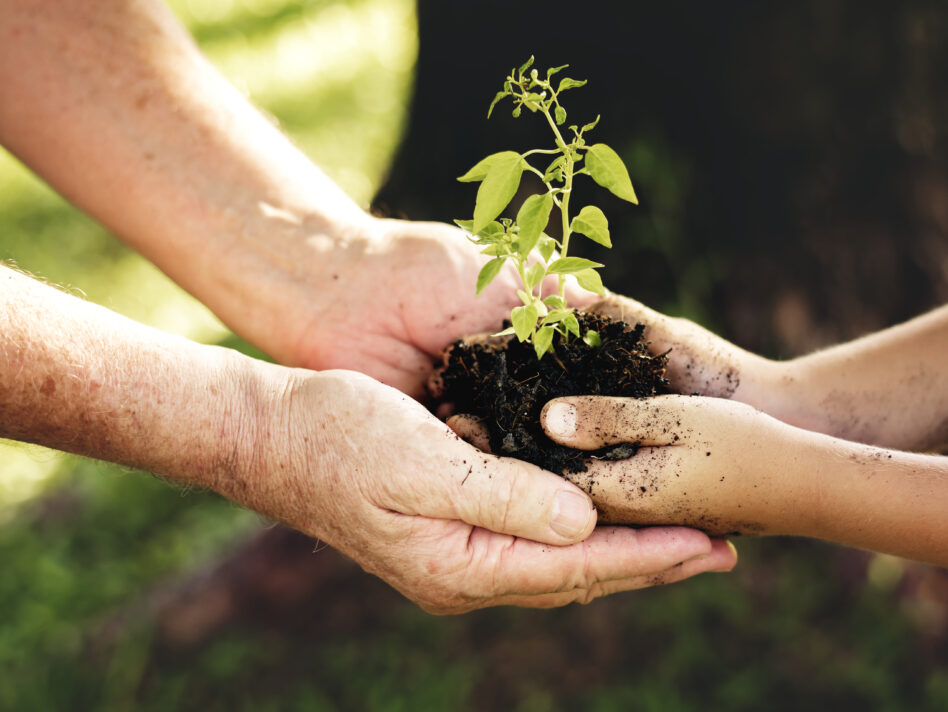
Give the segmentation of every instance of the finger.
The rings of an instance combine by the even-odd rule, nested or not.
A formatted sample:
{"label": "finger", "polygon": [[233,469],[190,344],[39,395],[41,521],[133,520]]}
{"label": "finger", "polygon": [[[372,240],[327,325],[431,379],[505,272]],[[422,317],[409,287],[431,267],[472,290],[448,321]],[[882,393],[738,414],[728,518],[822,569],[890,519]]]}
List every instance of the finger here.
{"label": "finger", "polygon": [[589,590],[610,581],[619,581],[641,576],[654,576],[683,562],[714,553],[711,540],[702,532],[681,527],[659,527],[636,530],[626,527],[599,527],[587,540],[574,546],[561,548],[544,547],[535,543],[518,540],[508,546],[491,572],[495,596],[520,595],[542,595]]}
{"label": "finger", "polygon": [[460,414],[449,417],[446,424],[465,441],[483,451],[490,453],[489,434],[481,418],[468,414]]}
{"label": "finger", "polygon": [[639,399],[592,396],[582,396],[554,399],[546,404],[541,413],[541,425],[552,440],[564,446],[590,450],[621,443],[637,443],[650,446],[674,445],[685,441],[694,430],[693,413],[700,406],[697,399],[687,396],[668,395]]}
{"label": "finger", "polygon": [[589,588],[580,588],[570,591],[526,596],[522,595],[503,596],[486,601],[483,607],[489,606],[508,605],[531,608],[554,608],[574,603],[587,604],[598,598],[622,592],[675,583],[703,573],[714,572],[726,572],[732,570],[736,562],[736,554],[731,543],[723,540],[712,540],[714,546],[712,552],[687,561],[678,563],[662,571],[595,583]]}
{"label": "finger", "polygon": [[593,531],[597,517],[592,501],[587,494],[566,480],[531,464],[511,458],[498,458],[465,445],[464,455],[454,455],[453,459],[461,464],[460,477],[437,477],[427,491],[425,509],[416,513],[459,520],[476,527],[533,541],[562,546],[582,541]]}

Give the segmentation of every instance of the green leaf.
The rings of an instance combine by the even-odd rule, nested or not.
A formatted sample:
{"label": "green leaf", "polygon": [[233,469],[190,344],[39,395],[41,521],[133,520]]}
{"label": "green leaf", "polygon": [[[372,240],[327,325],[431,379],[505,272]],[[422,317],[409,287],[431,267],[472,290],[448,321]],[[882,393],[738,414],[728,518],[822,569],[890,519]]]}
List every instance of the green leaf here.
{"label": "green leaf", "polygon": [[484,180],[488,174],[491,167],[500,160],[508,160],[510,155],[519,156],[519,154],[511,151],[505,151],[492,154],[481,160],[466,173],[456,179],[460,182],[478,182]]}
{"label": "green leaf", "polygon": [[488,120],[491,115],[494,108],[498,102],[510,94],[510,92],[506,90],[497,92],[493,100],[490,105],[487,116]]}
{"label": "green leaf", "polygon": [[518,307],[514,308],[511,313],[511,321],[518,340],[522,342],[528,339],[536,326],[538,315],[535,305],[531,305]]}
{"label": "green leaf", "polygon": [[583,336],[583,340],[588,346],[593,347],[597,347],[601,345],[601,340],[600,336],[597,331],[591,330],[587,330],[586,334]]}
{"label": "green leaf", "polygon": [[455,219],[454,223],[467,232],[473,235],[473,220],[463,220]]}
{"label": "green leaf", "polygon": [[512,335],[515,333],[513,327],[508,327],[503,330],[491,335],[497,337]]}
{"label": "green leaf", "polygon": [[506,236],[506,232],[502,224],[496,221],[492,221],[476,233],[476,237],[479,238],[479,242],[495,243],[503,241]]}
{"label": "green leaf", "polygon": [[519,297],[525,306],[533,302],[533,299],[530,294],[522,289],[518,289],[517,292],[518,297]]}
{"label": "green leaf", "polygon": [[561,106],[557,105],[555,109],[555,120],[558,125],[562,125],[565,121],[567,116],[565,109]]}
{"label": "green leaf", "polygon": [[548,274],[569,274],[576,273],[583,270],[601,266],[603,265],[584,258],[574,257],[565,257],[557,260],[552,263],[547,270]]}
{"label": "green leaf", "polygon": [[502,257],[498,257],[489,261],[480,271],[477,278],[476,289],[476,294],[480,294],[482,290],[494,280],[499,273],[506,259]]}
{"label": "green leaf", "polygon": [[562,167],[565,162],[565,156],[559,155],[551,162],[547,168],[543,178],[544,182],[550,182],[554,180],[562,180]]}
{"label": "green leaf", "polygon": [[553,336],[555,332],[554,328],[550,326],[544,326],[539,329],[536,334],[533,341],[535,351],[537,355],[538,359],[542,359],[543,355],[551,348]]}
{"label": "green leaf", "polygon": [[556,309],[566,309],[566,303],[564,299],[558,295],[551,295],[543,299],[544,303],[551,308]]}
{"label": "green leaf", "polygon": [[568,77],[564,77],[560,82],[557,91],[558,92],[573,88],[580,87],[586,84],[588,80],[576,80]]}
{"label": "green leaf", "polygon": [[557,246],[556,241],[552,238],[544,234],[541,238],[538,249],[541,256],[545,262],[549,262]]}
{"label": "green leaf", "polygon": [[513,110],[511,115],[515,118],[519,118],[522,112],[521,110],[521,106],[517,105]]}
{"label": "green leaf", "polygon": [[597,118],[592,122],[586,124],[582,127],[581,132],[585,133],[587,131],[591,130],[596,127],[600,120],[601,116],[597,114]]}
{"label": "green leaf", "polygon": [[478,190],[475,204],[473,228],[476,234],[492,221],[506,208],[518,189],[525,163],[519,153],[507,151],[494,160],[489,169]]}
{"label": "green leaf", "polygon": [[574,273],[578,283],[582,288],[605,297],[605,290],[599,273],[592,269],[587,269]]}
{"label": "green leaf", "polygon": [[599,208],[594,206],[585,206],[571,222],[570,229],[586,236],[595,242],[609,248],[612,247],[608,226],[607,218]]}
{"label": "green leaf", "polygon": [[528,269],[526,273],[527,286],[531,291],[546,275],[546,271],[544,265],[538,262],[537,262]]}
{"label": "green leaf", "polygon": [[569,67],[568,63],[565,65],[561,65],[557,67],[547,69],[547,80],[554,75],[559,72]]}
{"label": "green leaf", "polygon": [[540,195],[531,195],[525,200],[518,213],[516,220],[519,226],[518,243],[518,253],[525,258],[534,249],[548,223],[553,204],[553,199],[550,193]]}
{"label": "green leaf", "polygon": [[534,56],[532,54],[529,59],[519,68],[519,73],[522,74],[528,70],[533,64],[535,60]]}
{"label": "green leaf", "polygon": [[571,312],[563,310],[556,310],[551,312],[542,320],[541,325],[553,324],[562,321],[570,316]]}
{"label": "green leaf", "polygon": [[585,166],[596,183],[610,191],[617,196],[634,204],[638,203],[627,169],[621,158],[612,148],[602,143],[598,143],[589,147],[585,159]]}
{"label": "green leaf", "polygon": [[505,256],[507,253],[506,246],[502,243],[495,243],[487,246],[485,249],[481,250],[481,254],[496,257]]}
{"label": "green leaf", "polygon": [[578,321],[574,313],[570,312],[564,320],[564,325],[569,333],[573,333],[575,336],[579,337],[580,333],[580,329]]}

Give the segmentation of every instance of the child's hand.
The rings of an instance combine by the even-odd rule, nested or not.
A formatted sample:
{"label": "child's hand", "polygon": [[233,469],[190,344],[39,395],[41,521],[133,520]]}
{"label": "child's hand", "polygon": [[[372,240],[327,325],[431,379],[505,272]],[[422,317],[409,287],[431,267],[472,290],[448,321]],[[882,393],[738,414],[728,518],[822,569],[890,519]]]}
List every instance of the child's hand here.
{"label": "child's hand", "polygon": [[612,461],[589,459],[587,472],[566,476],[593,496],[603,522],[641,524],[684,524],[716,535],[789,533],[790,515],[814,495],[801,483],[787,482],[783,465],[794,456],[795,430],[746,405],[722,399],[672,395],[641,399],[583,396],[551,400],[543,410],[541,421],[549,437],[562,445],[590,451],[621,443],[640,443],[641,449],[630,459]]}

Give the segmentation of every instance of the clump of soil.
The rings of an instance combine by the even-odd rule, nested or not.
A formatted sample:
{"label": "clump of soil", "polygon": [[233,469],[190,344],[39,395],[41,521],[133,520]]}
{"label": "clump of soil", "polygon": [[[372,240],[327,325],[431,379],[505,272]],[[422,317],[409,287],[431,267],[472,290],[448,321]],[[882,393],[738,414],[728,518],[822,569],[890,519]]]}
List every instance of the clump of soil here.
{"label": "clump of soil", "polygon": [[642,337],[644,327],[641,323],[634,326],[600,315],[577,312],[582,334],[591,329],[600,334],[602,345],[593,347],[574,337],[566,344],[558,334],[554,338],[554,350],[538,360],[531,344],[511,339],[469,343],[458,341],[450,347],[442,375],[443,401],[454,404],[456,412],[479,416],[488,430],[490,447],[495,454],[516,457],[560,474],[586,471],[584,458],[621,459],[635,455],[638,444],[622,444],[591,452],[562,447],[547,438],[539,423],[540,411],[550,399],[563,396],[598,395],[641,398],[667,392],[668,381],[664,378],[667,355],[651,356]]}

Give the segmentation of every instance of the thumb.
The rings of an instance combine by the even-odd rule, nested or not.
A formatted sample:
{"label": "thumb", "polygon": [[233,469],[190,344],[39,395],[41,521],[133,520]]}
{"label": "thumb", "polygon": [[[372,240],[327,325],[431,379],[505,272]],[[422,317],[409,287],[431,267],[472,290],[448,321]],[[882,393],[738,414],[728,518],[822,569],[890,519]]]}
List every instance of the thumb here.
{"label": "thumb", "polygon": [[569,545],[583,540],[591,534],[596,524],[597,514],[590,497],[578,487],[558,476],[528,463],[510,458],[499,458],[479,453],[480,457],[460,481],[453,486],[450,496],[454,516],[469,524],[493,531],[539,542],[557,545]]}
{"label": "thumb", "polygon": [[685,417],[692,407],[688,396],[668,395],[641,399],[593,396],[584,396],[560,398],[549,401],[542,410],[540,421],[548,437],[561,445],[586,450],[591,450],[622,443],[636,443],[646,446],[662,446],[683,443],[691,431],[685,424]]}

